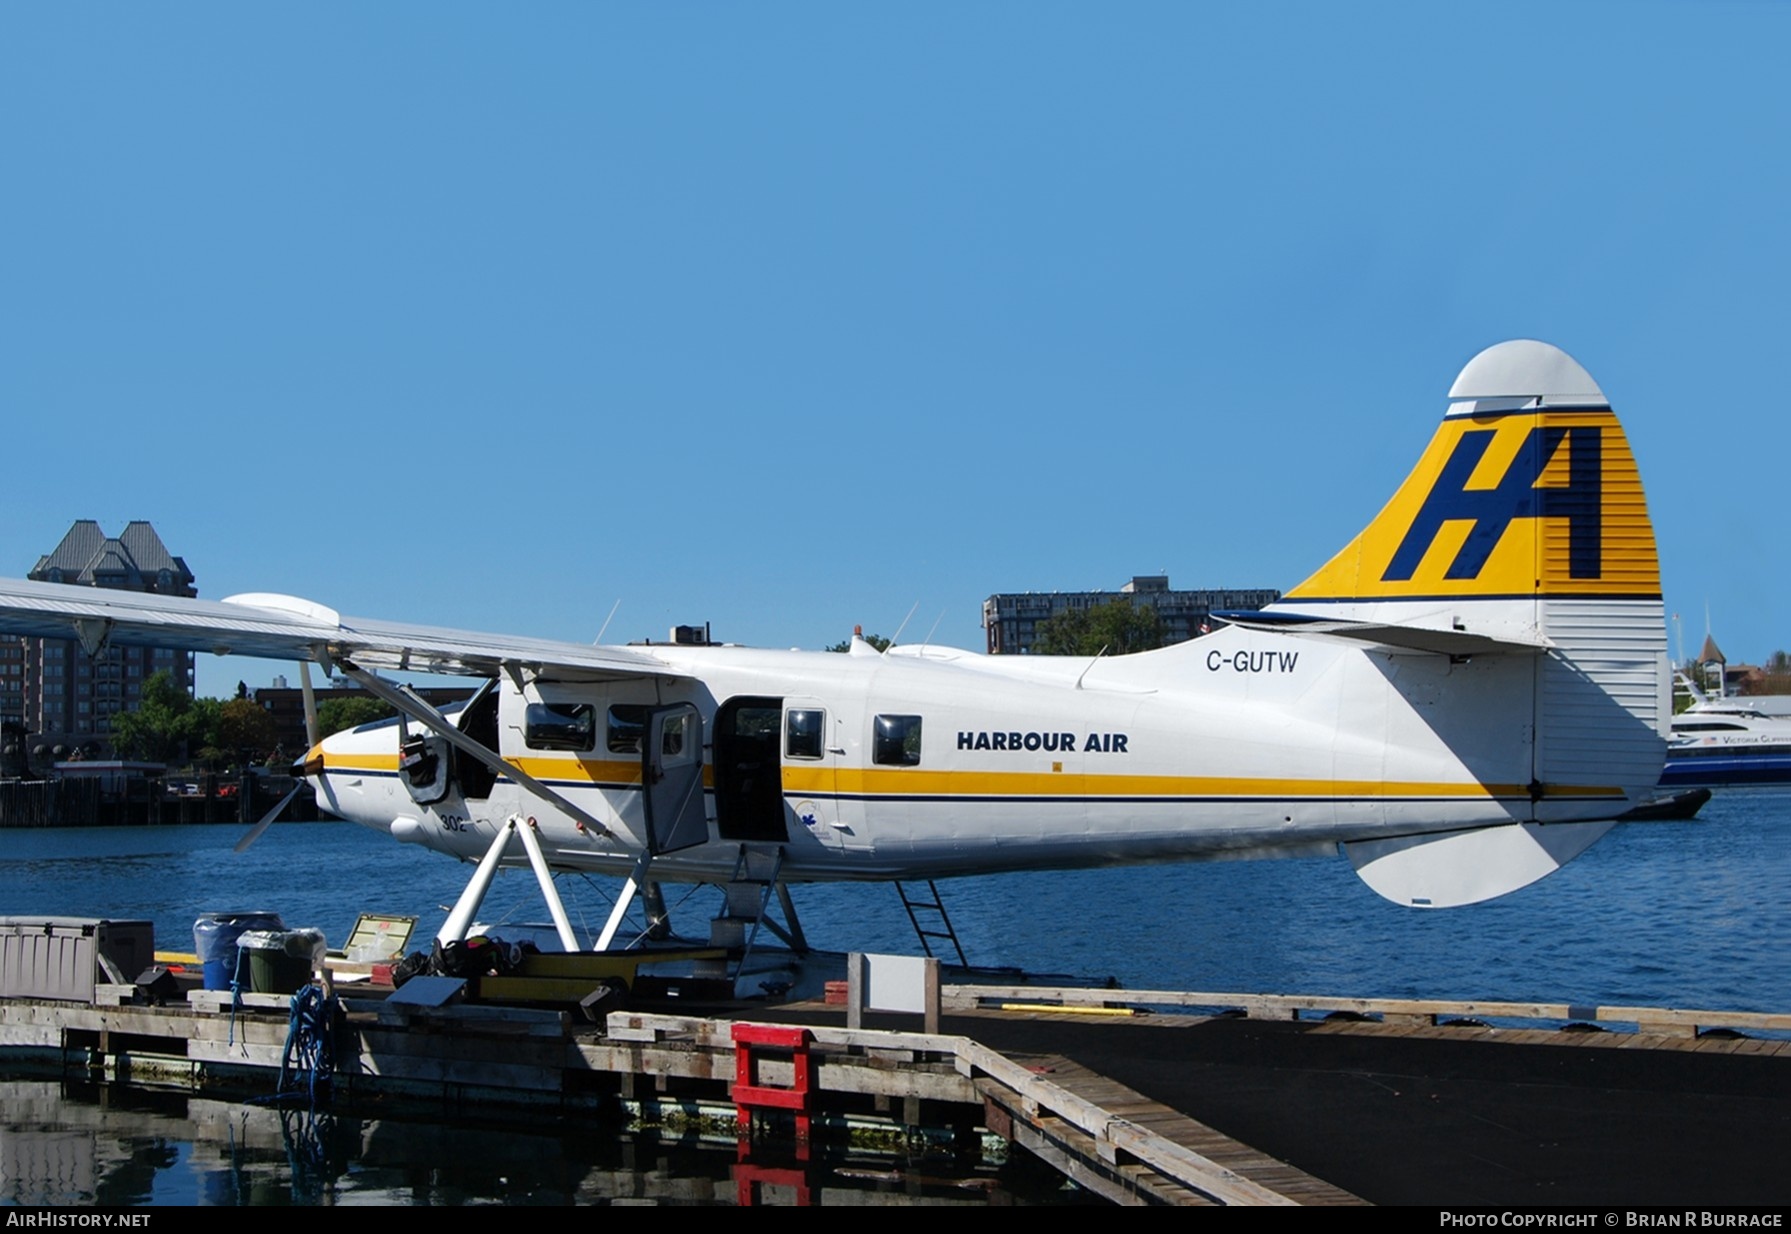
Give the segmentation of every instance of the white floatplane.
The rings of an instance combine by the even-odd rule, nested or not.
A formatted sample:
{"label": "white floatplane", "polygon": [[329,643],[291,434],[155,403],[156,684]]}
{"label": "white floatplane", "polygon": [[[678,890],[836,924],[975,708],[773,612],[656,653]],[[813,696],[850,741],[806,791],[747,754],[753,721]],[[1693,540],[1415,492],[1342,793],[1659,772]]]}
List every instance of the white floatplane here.
{"label": "white floatplane", "polygon": [[[489,868],[527,858],[537,868],[626,874],[629,892],[667,880],[723,883],[756,861],[773,881],[897,880],[1105,864],[1343,852],[1373,889],[1400,904],[1437,907],[1477,902],[1529,884],[1583,851],[1660,781],[1671,692],[1655,542],[1629,445],[1601,390],[1573,359],[1548,344],[1515,340],[1480,353],[1459,374],[1441,425],[1410,476],[1365,530],[1280,602],[1191,642],[1139,654],[1089,659],[986,655],[928,647],[874,648],[855,638],[847,655],[704,645],[594,646],[358,620],[292,597],[261,593],[212,602],[23,582],[0,582],[0,632],[79,638],[89,651],[124,642],[318,663],[345,674],[400,711],[402,719],[335,735],[313,746],[304,768],[322,803],[340,816]],[[380,672],[462,673],[485,681],[469,705],[447,717]]]}

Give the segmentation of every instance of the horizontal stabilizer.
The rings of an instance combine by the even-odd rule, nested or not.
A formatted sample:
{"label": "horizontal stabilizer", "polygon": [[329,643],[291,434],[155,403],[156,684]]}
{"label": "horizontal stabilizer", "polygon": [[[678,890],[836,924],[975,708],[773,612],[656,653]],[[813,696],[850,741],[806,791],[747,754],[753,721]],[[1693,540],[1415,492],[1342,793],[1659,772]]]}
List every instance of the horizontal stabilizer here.
{"label": "horizontal stabilizer", "polygon": [[1546,639],[1526,640],[1494,636],[1461,630],[1321,617],[1297,612],[1265,610],[1216,613],[1212,615],[1240,628],[1289,635],[1339,639],[1401,652],[1418,652],[1454,656],[1523,653],[1534,653],[1552,646]]}
{"label": "horizontal stabilizer", "polygon": [[1347,843],[1341,846],[1363,881],[1383,897],[1402,906],[1441,908],[1477,903],[1513,892],[1559,869],[1604,835],[1614,823],[1614,819],[1583,823],[1502,825],[1466,831]]}

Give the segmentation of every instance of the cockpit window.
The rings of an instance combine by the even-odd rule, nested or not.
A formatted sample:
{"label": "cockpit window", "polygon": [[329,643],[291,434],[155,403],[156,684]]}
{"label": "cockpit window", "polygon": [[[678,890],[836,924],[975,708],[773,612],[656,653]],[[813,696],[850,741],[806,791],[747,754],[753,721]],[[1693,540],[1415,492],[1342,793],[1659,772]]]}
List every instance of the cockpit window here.
{"label": "cockpit window", "polygon": [[594,707],[590,704],[529,703],[525,718],[525,742],[530,748],[583,751],[594,748]]}
{"label": "cockpit window", "polygon": [[918,766],[921,761],[921,741],[922,719],[919,715],[878,715],[875,719],[873,746],[873,761],[878,764],[900,766]]}
{"label": "cockpit window", "polygon": [[792,709],[786,713],[786,755],[791,758],[816,759],[823,757],[824,731],[824,711],[817,709]]}

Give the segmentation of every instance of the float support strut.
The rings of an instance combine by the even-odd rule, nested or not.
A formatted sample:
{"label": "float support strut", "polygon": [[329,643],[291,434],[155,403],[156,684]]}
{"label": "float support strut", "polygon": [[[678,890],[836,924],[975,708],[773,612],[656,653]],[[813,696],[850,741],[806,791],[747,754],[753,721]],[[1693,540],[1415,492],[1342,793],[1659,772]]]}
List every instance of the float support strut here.
{"label": "float support strut", "polygon": [[561,943],[567,952],[576,952],[580,949],[536,835],[532,819],[525,820],[519,815],[512,815],[498,829],[489,847],[436,937],[442,943],[463,941],[479,909],[513,834],[520,839],[544,897]]}

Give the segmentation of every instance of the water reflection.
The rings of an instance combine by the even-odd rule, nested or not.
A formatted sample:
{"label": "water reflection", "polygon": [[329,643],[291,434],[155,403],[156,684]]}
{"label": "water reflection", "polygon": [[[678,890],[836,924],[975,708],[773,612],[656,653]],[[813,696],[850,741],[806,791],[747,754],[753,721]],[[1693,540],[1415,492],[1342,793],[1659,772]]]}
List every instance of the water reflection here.
{"label": "water reflection", "polygon": [[954,1205],[1065,1203],[1082,1199],[1049,1174],[1015,1162],[966,1167],[945,1157],[837,1156],[807,1165],[772,1157],[755,1169],[740,1169],[732,1138],[675,1140],[652,1134],[624,1135],[586,1126],[535,1135],[507,1127],[334,1117],[124,1087],[0,1077],[0,1203],[30,1205],[394,1205],[659,1203],[733,1206],[746,1193],[762,1204],[899,1202]]}

